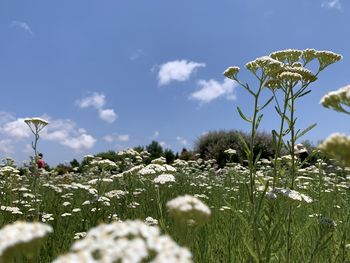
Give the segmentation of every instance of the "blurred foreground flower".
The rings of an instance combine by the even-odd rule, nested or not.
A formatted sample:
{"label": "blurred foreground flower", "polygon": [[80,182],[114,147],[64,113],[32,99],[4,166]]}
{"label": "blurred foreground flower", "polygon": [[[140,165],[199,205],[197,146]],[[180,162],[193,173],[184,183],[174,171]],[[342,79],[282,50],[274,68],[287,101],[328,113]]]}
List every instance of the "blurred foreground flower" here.
{"label": "blurred foreground flower", "polygon": [[44,239],[47,235],[53,231],[51,226],[41,223],[31,223],[18,221],[12,224],[7,225],[0,230],[0,263],[12,262],[13,258],[20,255],[24,255],[29,257],[33,257],[40,247]]}
{"label": "blurred foreground flower", "polygon": [[53,263],[77,262],[106,263],[119,262],[124,263],[151,262],[155,263],[176,262],[192,262],[192,256],[189,250],[178,245],[167,235],[161,235],[158,227],[147,226],[144,222],[137,221],[114,222],[110,224],[102,224],[94,228],[90,229],[85,238],[74,243],[71,248],[72,252],[57,258]]}
{"label": "blurred foreground flower", "polygon": [[175,219],[178,222],[183,223],[189,225],[201,225],[205,224],[208,220],[210,216],[211,212],[208,206],[201,201],[197,198],[189,195],[183,195],[185,196],[180,196],[166,203],[166,205],[170,213]]}
{"label": "blurred foreground flower", "polygon": [[344,106],[350,107],[350,85],[348,85],[336,91],[334,91],[330,92],[323,97],[320,102],[324,107],[328,108],[341,112],[345,113],[350,114],[350,111],[344,108]]}
{"label": "blurred foreground flower", "polygon": [[350,166],[350,138],[343,134],[338,133],[334,133],[323,142],[319,147],[322,151],[329,155],[346,166]]}

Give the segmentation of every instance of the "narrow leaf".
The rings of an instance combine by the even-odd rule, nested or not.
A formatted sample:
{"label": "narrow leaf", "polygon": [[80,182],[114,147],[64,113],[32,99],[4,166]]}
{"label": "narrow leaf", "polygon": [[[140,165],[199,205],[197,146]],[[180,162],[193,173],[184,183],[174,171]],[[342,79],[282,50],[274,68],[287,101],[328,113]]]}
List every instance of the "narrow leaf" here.
{"label": "narrow leaf", "polygon": [[258,109],[261,110],[263,109],[272,101],[274,97],[272,96],[263,106]]}
{"label": "narrow leaf", "polygon": [[300,134],[296,135],[296,140],[298,140],[300,138],[315,127],[317,126],[317,123],[315,123],[311,125],[302,131],[301,130]]}
{"label": "narrow leaf", "polygon": [[237,110],[239,113],[242,119],[250,123],[253,121],[249,118],[249,120],[243,113],[239,107],[237,105]]}
{"label": "narrow leaf", "polygon": [[297,96],[299,98],[300,98],[306,95],[312,91],[310,90],[307,91],[302,93]]}

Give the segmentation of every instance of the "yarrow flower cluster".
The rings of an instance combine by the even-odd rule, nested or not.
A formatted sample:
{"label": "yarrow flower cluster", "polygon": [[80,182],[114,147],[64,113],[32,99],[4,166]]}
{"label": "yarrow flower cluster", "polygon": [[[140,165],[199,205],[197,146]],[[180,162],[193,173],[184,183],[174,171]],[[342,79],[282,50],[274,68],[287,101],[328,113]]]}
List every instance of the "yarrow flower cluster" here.
{"label": "yarrow flower cluster", "polygon": [[168,183],[175,182],[175,177],[171,174],[160,174],[160,175],[156,177],[153,181],[154,183],[159,184],[164,184]]}
{"label": "yarrow flower cluster", "polygon": [[346,110],[343,106],[343,105],[349,107],[350,107],[350,85],[348,85],[336,91],[334,91],[330,92],[323,97],[320,102],[324,107],[328,108],[341,112],[345,113],[350,114],[350,111]]}
{"label": "yarrow flower cluster", "polygon": [[149,226],[140,221],[136,221],[114,222],[110,224],[102,224],[94,228],[90,229],[84,238],[74,243],[71,248],[71,252],[56,259],[53,263],[74,262],[97,262],[105,263],[122,262],[134,263],[149,262],[159,263],[172,262],[181,262],[188,263],[192,262],[192,256],[189,250],[178,245],[168,235],[161,235],[159,227]]}
{"label": "yarrow flower cluster", "polygon": [[266,193],[266,196],[272,199],[276,199],[277,197],[277,195],[281,195],[289,199],[303,202],[308,203],[309,203],[313,202],[312,198],[295,190],[280,188],[274,188],[273,190]]}
{"label": "yarrow flower cluster", "polygon": [[334,133],[328,138],[319,146],[320,150],[331,156],[333,158],[340,162],[344,165],[346,166],[350,166],[350,138],[343,134],[338,133]]}
{"label": "yarrow flower cluster", "polygon": [[18,221],[12,224],[7,225],[0,230],[0,262],[11,262],[13,256],[23,253],[29,256],[33,253],[39,248],[43,240],[49,233],[53,232],[52,227],[46,224],[40,223],[31,223]]}
{"label": "yarrow flower cluster", "polygon": [[208,220],[211,214],[209,207],[202,202],[202,201],[195,197],[188,195],[184,195],[168,201],[166,205],[170,213],[175,219],[178,222],[190,225],[201,225],[205,224]]}
{"label": "yarrow flower cluster", "polygon": [[232,67],[232,66],[228,68],[224,71],[224,76],[226,76],[228,78],[235,80],[240,69],[240,68],[236,66]]}

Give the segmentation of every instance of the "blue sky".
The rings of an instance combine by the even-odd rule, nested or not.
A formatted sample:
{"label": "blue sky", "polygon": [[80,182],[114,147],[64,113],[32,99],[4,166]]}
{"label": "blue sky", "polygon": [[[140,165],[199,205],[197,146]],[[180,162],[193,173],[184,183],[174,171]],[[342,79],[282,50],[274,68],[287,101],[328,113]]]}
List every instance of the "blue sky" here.
{"label": "blue sky", "polygon": [[[304,138],[315,141],[326,138],[330,133],[339,131],[350,134],[347,116],[323,108],[319,103],[322,96],[328,92],[349,84],[350,52],[349,2],[344,0],[235,0],[181,0],[175,1],[153,0],[147,1],[87,0],[33,1],[2,0],[0,7],[0,157],[12,156],[19,162],[27,159],[32,152],[30,145],[32,137],[28,128],[23,123],[23,118],[39,116],[51,122],[43,131],[39,144],[39,149],[51,165],[98,152],[149,144],[154,138],[168,148],[178,151],[183,147],[191,149],[196,138],[207,131],[225,129],[249,129],[234,109],[239,106],[248,113],[252,108],[252,100],[244,90],[222,76],[222,72],[229,66],[236,65],[242,68],[241,78],[249,83],[253,78],[243,69],[246,62],[278,50],[292,48],[298,49],[313,48],[320,50],[330,50],[343,55],[342,61],[326,69],[320,76],[318,81],[310,86],[313,92],[297,105],[298,127],[305,127],[317,121],[318,126]],[[278,119],[272,107],[266,110],[262,125],[262,130],[271,131],[278,123]]]}

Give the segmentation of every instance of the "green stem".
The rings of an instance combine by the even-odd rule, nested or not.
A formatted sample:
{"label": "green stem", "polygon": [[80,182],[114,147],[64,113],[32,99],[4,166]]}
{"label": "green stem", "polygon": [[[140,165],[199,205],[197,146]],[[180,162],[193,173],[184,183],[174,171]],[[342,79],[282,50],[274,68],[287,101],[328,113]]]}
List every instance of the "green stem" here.
{"label": "green stem", "polygon": [[[291,98],[290,113],[290,122],[291,122],[289,126],[291,135],[291,143],[290,148],[291,146],[290,153],[292,158],[291,177],[291,185],[290,189],[294,190],[295,172],[295,155],[294,150],[295,140],[294,113],[295,99],[293,95],[293,86],[291,86],[290,89]],[[287,263],[291,262],[292,244],[292,235],[291,231],[292,219],[292,214],[293,210],[291,202],[289,205],[288,213],[287,234]]]}

